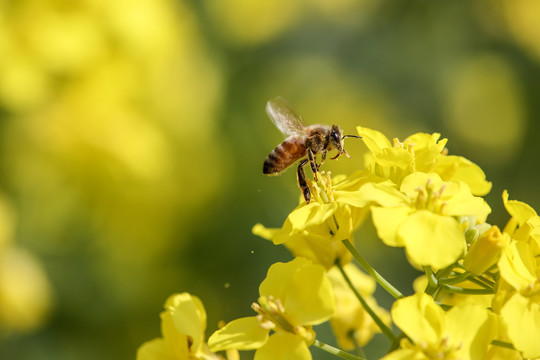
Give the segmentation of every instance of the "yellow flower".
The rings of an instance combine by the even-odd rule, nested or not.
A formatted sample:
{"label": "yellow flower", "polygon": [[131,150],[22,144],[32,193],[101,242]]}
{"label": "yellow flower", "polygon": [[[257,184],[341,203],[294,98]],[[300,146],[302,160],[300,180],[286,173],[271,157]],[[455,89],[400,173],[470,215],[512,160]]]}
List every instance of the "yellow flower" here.
{"label": "yellow flower", "polygon": [[497,226],[493,226],[477,238],[477,240],[473,242],[463,262],[463,265],[466,270],[478,275],[483,273],[487,270],[499,260],[503,248],[509,243],[510,239],[509,235],[506,233],[502,234]]}
{"label": "yellow flower", "polygon": [[366,164],[374,174],[387,178],[399,186],[406,176],[415,172],[435,172],[445,181],[462,181],[468,184],[474,195],[486,195],[491,189],[491,183],[487,181],[484,172],[475,164],[460,156],[447,156],[445,148],[447,139],[439,140],[440,134],[436,133],[432,134],[420,133],[413,134],[401,142],[397,139],[393,139],[393,144],[380,132],[363,127],[357,127],[358,133],[370,151],[366,158]]}
{"label": "yellow flower", "polygon": [[[381,331],[369,315],[362,306],[343,278],[336,266],[328,271],[328,278],[332,284],[336,301],[336,311],[330,321],[333,330],[339,346],[344,350],[351,350],[359,346],[363,346],[367,344],[375,334]],[[386,310],[378,306],[373,296],[376,286],[375,280],[369,276],[360,271],[352,262],[343,266],[344,270],[347,274],[355,287],[365,299],[370,306],[385,323],[389,326],[391,321],[389,314]]]}
{"label": "yellow flower", "polygon": [[137,353],[137,360],[189,360],[202,359],[206,360],[219,359],[218,357],[210,352],[204,340],[204,334],[206,327],[206,313],[203,305],[199,298],[188,293],[183,293],[170,296],[165,303],[165,311],[161,313],[161,324],[162,338],[157,338],[147,342],[140,346]]}
{"label": "yellow flower", "polygon": [[397,300],[392,307],[391,313],[394,323],[409,337],[402,340],[399,349],[385,356],[382,360],[400,360],[449,359],[472,360],[482,359],[493,336],[493,316],[483,307],[475,305],[466,305],[454,307],[447,312],[437,305],[429,295],[422,293],[418,293],[412,296]]}
{"label": "yellow flower", "polygon": [[[232,321],[209,337],[209,346],[213,352],[230,349],[247,350],[257,349],[255,356],[256,360],[275,359],[282,359],[286,353],[288,359],[311,359],[311,355],[308,349],[315,339],[315,333],[311,327],[330,319],[334,311],[334,298],[331,285],[322,266],[315,264],[304,258],[297,258],[290,262],[273,264],[269,269],[267,276],[260,286],[258,303],[254,303],[253,307],[260,315],[238,319]],[[272,329],[273,334],[269,334]]]}
{"label": "yellow flower", "polygon": [[480,223],[484,222],[491,209],[483,199],[473,196],[467,184],[463,182],[443,182],[438,174],[418,172],[405,176],[398,191],[391,182],[364,184],[357,193],[367,202],[374,203],[380,205],[371,207],[373,221],[379,236],[386,245],[405,247],[410,260],[415,264],[428,265],[435,269],[441,269],[454,263],[465,253],[466,247],[464,231],[457,217],[468,216],[474,216]]}
{"label": "yellow flower", "polygon": [[499,313],[507,331],[507,336],[518,350],[522,352],[524,356],[533,358],[540,356],[540,307],[540,220],[535,210],[525,203],[509,199],[506,190],[503,194],[503,202],[511,217],[504,229],[505,234],[512,237],[510,244],[506,246],[498,263],[501,279],[493,305],[493,310]]}
{"label": "yellow flower", "polygon": [[540,302],[536,301],[531,301],[531,299],[516,292],[505,304],[501,311],[501,317],[507,326],[508,336],[512,341],[516,349],[520,350],[526,358],[535,358],[540,357]]}
{"label": "yellow flower", "polygon": [[540,252],[540,218],[534,209],[527,204],[523,202],[515,200],[509,200],[508,192],[505,190],[502,195],[504,204],[506,209],[511,216],[511,218],[506,225],[503,231],[509,234],[513,238],[520,241],[531,241],[533,246],[537,249],[536,251]]}
{"label": "yellow flower", "polygon": [[361,225],[368,211],[362,207],[365,201],[358,197],[358,190],[361,185],[371,181],[382,181],[368,173],[358,172],[349,177],[339,176],[330,179],[330,173],[321,174],[320,187],[317,183],[309,182],[313,200],[308,205],[302,200],[300,205],[289,214],[281,229],[274,229],[266,228],[260,224],[256,224],[252,230],[254,234],[273,241],[275,245],[283,244],[296,256],[306,257],[330,269],[338,258],[342,264],[350,261],[351,255],[342,244],[341,241],[347,239],[352,240],[354,231]]}
{"label": "yellow flower", "polygon": [[523,352],[524,356],[532,358],[540,356],[540,321],[540,261],[527,241],[514,241],[507,246],[498,264],[501,276],[511,289],[502,288],[498,298],[501,304],[493,308],[500,308],[500,314],[507,327],[508,336],[516,348]]}

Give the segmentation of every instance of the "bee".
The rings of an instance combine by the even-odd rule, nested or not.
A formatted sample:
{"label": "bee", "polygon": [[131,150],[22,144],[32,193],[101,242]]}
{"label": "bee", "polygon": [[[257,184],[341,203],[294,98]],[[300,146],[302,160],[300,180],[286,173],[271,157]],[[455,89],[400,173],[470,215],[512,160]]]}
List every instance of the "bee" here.
{"label": "bee", "polygon": [[[297,181],[306,202],[310,203],[311,195],[303,168],[309,162],[315,181],[317,181],[317,172],[324,162],[329,151],[336,149],[339,153],[330,159],[336,159],[341,155],[351,158],[343,147],[343,139],[350,137],[360,138],[360,136],[348,135],[343,136],[343,132],[338,125],[314,125],[306,126],[300,117],[288,106],[283,98],[277,97],[268,101],[266,105],[266,112],[272,121],[280,131],[288,137],[271,152],[266,158],[263,165],[263,175],[277,175],[301,158],[297,171]],[[321,161],[317,165],[316,156],[321,153]]]}

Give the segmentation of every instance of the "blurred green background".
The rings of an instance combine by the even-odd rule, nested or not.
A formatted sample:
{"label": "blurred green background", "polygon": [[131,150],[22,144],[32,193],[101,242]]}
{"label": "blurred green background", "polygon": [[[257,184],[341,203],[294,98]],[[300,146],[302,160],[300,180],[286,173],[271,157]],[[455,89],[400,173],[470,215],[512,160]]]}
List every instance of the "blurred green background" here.
{"label": "blurred green background", "polygon": [[[358,124],[401,139],[418,131],[443,133],[450,153],[464,156],[482,166],[494,188],[486,198],[494,210],[488,221],[503,226],[507,218],[501,199],[502,190],[540,210],[540,146],[538,142],[540,105],[540,4],[537,0],[411,1],[339,0],[226,0],[123,0],[19,0],[0,3],[0,359],[134,359],[138,345],[160,335],[159,314],[168,295],[185,290],[202,298],[209,316],[209,331],[215,330],[217,322],[251,314],[250,303],[257,298],[258,286],[272,262],[290,260],[290,253],[250,234],[255,222],[278,228],[300,199],[293,170],[272,178],[262,176],[263,159],[283,138],[264,113],[265,102],[278,94],[286,98],[308,123],[336,123],[353,135]],[[383,248],[368,222],[356,237],[357,246],[379,271],[406,293],[412,292],[410,283],[417,275],[407,264],[401,249]],[[365,147],[361,141],[347,140],[346,147],[352,158],[326,162],[326,170],[349,173],[360,167]],[[367,353],[376,356],[387,347],[377,338]],[[380,291],[377,300],[388,308],[392,301]],[[324,327],[319,339],[332,343],[331,334]],[[327,358],[320,350],[313,350],[316,359]]]}

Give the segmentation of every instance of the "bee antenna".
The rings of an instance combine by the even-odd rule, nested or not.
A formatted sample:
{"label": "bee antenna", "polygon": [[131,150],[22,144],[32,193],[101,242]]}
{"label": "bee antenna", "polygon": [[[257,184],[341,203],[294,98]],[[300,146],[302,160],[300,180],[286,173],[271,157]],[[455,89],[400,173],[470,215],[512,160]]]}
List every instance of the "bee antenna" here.
{"label": "bee antenna", "polygon": [[345,135],[341,138],[344,139],[348,137],[357,138],[362,138],[361,136],[353,135]]}

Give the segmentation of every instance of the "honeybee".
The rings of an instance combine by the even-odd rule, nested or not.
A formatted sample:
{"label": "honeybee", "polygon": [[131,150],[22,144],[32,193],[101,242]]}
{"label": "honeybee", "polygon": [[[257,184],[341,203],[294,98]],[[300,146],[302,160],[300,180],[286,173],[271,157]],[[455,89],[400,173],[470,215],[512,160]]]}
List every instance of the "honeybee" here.
{"label": "honeybee", "polygon": [[[338,125],[314,125],[306,126],[302,121],[301,117],[292,110],[280,96],[267,101],[266,112],[272,121],[280,131],[288,137],[271,152],[264,161],[263,174],[268,175],[277,175],[298,160],[302,158],[297,169],[297,176],[298,184],[307,203],[310,203],[311,195],[306,179],[303,167],[309,162],[315,181],[317,181],[317,172],[326,159],[327,153],[335,148],[338,154],[330,159],[336,159],[341,155],[351,158],[343,147],[343,139],[350,137],[360,138],[360,136],[348,135],[343,136],[342,131]],[[316,156],[321,152],[321,161],[317,165]]]}

